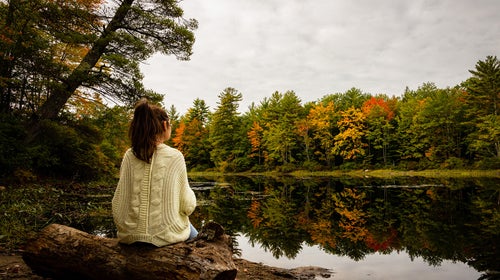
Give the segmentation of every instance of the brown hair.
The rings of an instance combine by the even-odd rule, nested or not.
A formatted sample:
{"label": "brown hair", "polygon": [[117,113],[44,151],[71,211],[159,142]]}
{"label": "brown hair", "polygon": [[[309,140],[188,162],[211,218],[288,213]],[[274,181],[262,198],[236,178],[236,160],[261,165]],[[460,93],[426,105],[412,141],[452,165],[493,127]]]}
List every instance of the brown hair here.
{"label": "brown hair", "polygon": [[133,153],[137,158],[149,163],[156,148],[158,138],[164,131],[163,121],[168,121],[169,119],[167,113],[159,106],[149,103],[147,99],[143,98],[138,101],[135,107],[133,119],[129,128],[129,137],[131,141]]}

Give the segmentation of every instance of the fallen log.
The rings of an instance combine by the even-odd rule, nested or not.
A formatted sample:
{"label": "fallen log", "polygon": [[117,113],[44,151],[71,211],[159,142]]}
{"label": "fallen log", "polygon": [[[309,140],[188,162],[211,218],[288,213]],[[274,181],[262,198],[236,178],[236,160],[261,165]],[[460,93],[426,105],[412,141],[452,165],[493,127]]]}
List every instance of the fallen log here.
{"label": "fallen log", "polygon": [[27,242],[22,257],[26,264],[37,274],[41,276],[56,279],[146,279],[150,280],[159,279],[236,279],[237,270],[232,258],[232,246],[230,237],[225,234],[221,226],[215,223],[209,223],[199,231],[201,232],[195,240],[187,242],[182,242],[158,248],[152,245],[142,243],[129,245],[119,243],[117,239],[113,239],[96,236],[64,225],[52,224],[43,229],[34,239]]}

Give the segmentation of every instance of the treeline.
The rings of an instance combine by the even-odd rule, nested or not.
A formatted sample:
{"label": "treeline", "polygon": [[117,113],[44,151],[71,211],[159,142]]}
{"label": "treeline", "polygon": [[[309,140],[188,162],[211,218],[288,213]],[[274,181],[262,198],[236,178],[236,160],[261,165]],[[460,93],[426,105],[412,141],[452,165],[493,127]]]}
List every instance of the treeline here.
{"label": "treeline", "polygon": [[[123,152],[129,146],[126,133],[133,104],[143,95],[155,102],[162,103],[162,95],[144,88],[139,64],[157,51],[187,61],[192,51],[197,20],[183,18],[183,12],[176,1],[155,2],[135,0],[104,4],[99,0],[39,0],[27,1],[0,1],[0,179],[32,180],[40,176],[61,176],[79,179],[94,179],[100,176],[116,174]],[[414,169],[437,168],[499,168],[500,146],[500,129],[498,111],[500,88],[500,64],[496,57],[490,56],[477,63],[469,79],[452,88],[440,89],[430,82],[415,90],[408,89],[399,97],[369,94],[355,88],[342,93],[329,94],[318,100],[302,100],[292,91],[274,93],[240,114],[238,108],[244,95],[231,87],[220,92],[218,107],[211,110],[202,98],[196,99],[186,114],[179,117],[174,105],[168,109],[175,129],[170,144],[183,152],[190,170],[214,170],[226,172],[253,171],[329,170],[341,168],[391,168]],[[118,104],[111,108],[102,104]]]}
{"label": "treeline", "polygon": [[[498,115],[500,64],[496,57],[490,57],[478,62],[469,79],[453,88],[438,88],[432,83],[425,83],[416,90],[407,89],[402,96],[372,95],[353,88],[343,93],[329,94],[316,101],[303,102],[293,91],[277,92],[248,108],[246,112],[240,113],[239,104],[244,95],[231,87],[219,93],[218,107],[211,111],[203,99],[196,99],[186,113],[180,117],[174,105],[167,109],[174,129],[168,144],[181,150],[191,171],[257,172],[305,170],[314,171],[341,169],[363,169],[390,168],[408,170],[417,170],[435,168],[450,169],[461,168],[500,169],[500,120]],[[0,127],[0,137],[2,171],[14,172],[15,176],[27,179],[31,176],[42,175],[87,178],[116,174],[124,151],[129,147],[127,131],[132,112],[132,106],[104,106],[97,95],[94,100],[80,99],[56,121],[42,122],[42,131],[33,144],[26,146],[21,139],[27,135],[21,119],[5,118]]]}
{"label": "treeline", "polygon": [[473,75],[460,85],[451,88],[439,89],[432,83],[425,83],[416,90],[407,89],[400,97],[391,97],[385,94],[373,95],[354,88],[343,93],[329,94],[316,101],[304,102],[292,91],[274,93],[257,104],[252,104],[244,114],[238,114],[238,106],[243,97],[236,89],[228,88],[219,94],[218,106],[212,113],[201,99],[196,99],[186,115],[179,118],[173,111],[175,130],[171,143],[185,154],[188,167],[192,170],[208,170],[237,172],[244,171],[281,171],[285,172],[301,169],[313,171],[338,169],[395,168],[409,170],[440,168],[450,169],[463,168],[500,169],[500,120],[498,113],[500,94],[500,63],[496,57],[489,56],[484,60],[477,63],[475,69],[469,72]]}

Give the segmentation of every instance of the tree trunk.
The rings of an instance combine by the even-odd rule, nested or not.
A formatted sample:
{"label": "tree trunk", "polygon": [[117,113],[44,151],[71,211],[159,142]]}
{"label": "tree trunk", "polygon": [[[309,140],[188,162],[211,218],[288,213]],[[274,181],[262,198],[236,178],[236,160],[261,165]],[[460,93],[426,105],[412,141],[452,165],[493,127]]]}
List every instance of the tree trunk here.
{"label": "tree trunk", "polygon": [[231,238],[225,234],[221,226],[215,223],[208,223],[200,232],[199,236],[194,241],[177,243],[169,246],[159,247],[143,243],[128,245],[118,243],[118,240],[96,236],[60,224],[52,224],[43,229],[36,238],[28,242],[23,255],[23,259],[34,272],[42,276],[57,279],[146,279],[150,280],[159,279],[235,279],[237,270],[232,258]]}
{"label": "tree trunk", "polygon": [[74,93],[85,81],[89,79],[89,73],[99,60],[104,53],[106,49],[113,37],[115,32],[119,29],[131,8],[132,4],[135,0],[124,0],[120,5],[112,19],[101,35],[93,44],[78,66],[74,69],[67,79],[64,80],[61,85],[55,87],[52,93],[42,105],[37,114],[38,119],[42,120],[49,119],[54,119],[61,111],[69,99]]}

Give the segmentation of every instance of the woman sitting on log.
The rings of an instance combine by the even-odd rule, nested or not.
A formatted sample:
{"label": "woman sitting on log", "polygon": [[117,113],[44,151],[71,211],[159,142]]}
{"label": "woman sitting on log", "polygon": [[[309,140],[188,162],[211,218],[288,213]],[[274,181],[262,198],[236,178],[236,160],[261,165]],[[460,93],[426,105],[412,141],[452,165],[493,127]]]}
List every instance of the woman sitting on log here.
{"label": "woman sitting on log", "polygon": [[196,207],[196,197],[188,182],[185,160],[181,152],[163,143],[171,137],[171,125],[167,113],[161,107],[148,103],[147,99],[141,99],[136,105],[133,118],[129,130],[132,147],[126,152],[122,161],[119,181],[112,202],[113,218],[118,230],[117,235],[121,243],[130,244],[136,242],[145,242],[159,247],[195,238],[198,233],[190,222],[189,217]]}

